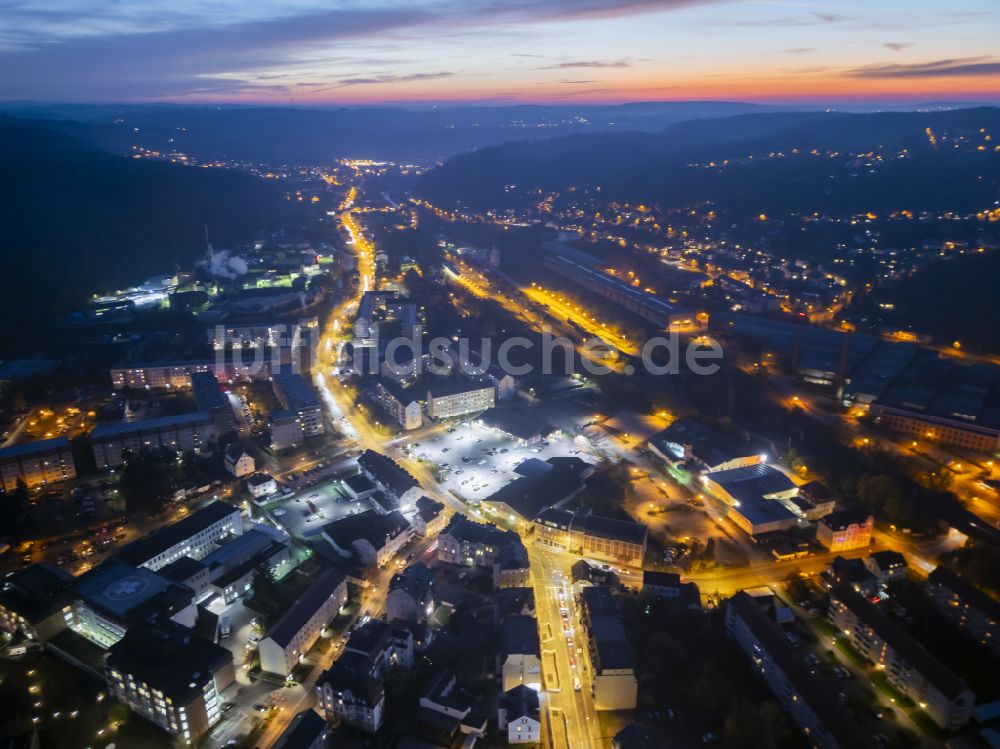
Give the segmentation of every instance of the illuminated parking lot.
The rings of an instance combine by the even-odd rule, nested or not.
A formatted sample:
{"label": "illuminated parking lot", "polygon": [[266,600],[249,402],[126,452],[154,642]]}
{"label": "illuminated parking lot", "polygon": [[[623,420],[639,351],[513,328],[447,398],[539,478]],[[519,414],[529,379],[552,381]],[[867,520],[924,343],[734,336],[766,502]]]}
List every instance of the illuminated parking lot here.
{"label": "illuminated parking lot", "polygon": [[441,486],[470,502],[481,501],[517,477],[514,468],[529,457],[545,460],[550,458],[575,456],[592,463],[597,461],[585,443],[571,439],[555,431],[543,442],[533,445],[522,445],[495,430],[472,423],[454,424],[454,426],[432,437],[404,446],[409,455],[437,467],[441,477]]}

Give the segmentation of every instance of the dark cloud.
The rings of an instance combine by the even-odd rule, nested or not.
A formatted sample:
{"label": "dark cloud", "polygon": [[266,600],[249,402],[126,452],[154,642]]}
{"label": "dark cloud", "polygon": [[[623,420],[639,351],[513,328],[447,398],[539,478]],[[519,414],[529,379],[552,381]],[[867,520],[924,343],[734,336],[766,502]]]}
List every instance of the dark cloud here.
{"label": "dark cloud", "polygon": [[861,78],[927,78],[1000,75],[1000,60],[984,57],[972,57],[968,58],[946,59],[914,64],[890,64],[866,66],[848,71],[849,75]]}
{"label": "dark cloud", "polygon": [[805,47],[800,47],[796,48],[792,48],[783,50],[783,53],[788,54],[800,54],[809,53],[815,51],[815,48]]}
{"label": "dark cloud", "polygon": [[908,42],[885,42],[882,46],[894,51],[899,52],[903,51],[903,50],[912,46],[912,43]]}
{"label": "dark cloud", "polygon": [[353,77],[341,79],[337,83],[329,88],[334,88],[357,85],[366,85],[392,83],[410,82],[439,79],[454,76],[453,72],[436,72],[432,73],[418,73],[402,75],[382,74],[366,77]]}

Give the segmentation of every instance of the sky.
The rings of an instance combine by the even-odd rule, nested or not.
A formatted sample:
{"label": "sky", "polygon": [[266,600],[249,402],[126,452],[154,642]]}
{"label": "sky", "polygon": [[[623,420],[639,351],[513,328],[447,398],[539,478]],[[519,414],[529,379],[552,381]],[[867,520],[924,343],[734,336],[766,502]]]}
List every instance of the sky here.
{"label": "sky", "polygon": [[551,103],[713,99],[770,102],[1000,100],[1000,0],[833,0],[823,3],[783,0],[251,0],[0,0],[0,100],[79,102],[135,102],[156,101],[315,105],[434,101],[541,102]]}

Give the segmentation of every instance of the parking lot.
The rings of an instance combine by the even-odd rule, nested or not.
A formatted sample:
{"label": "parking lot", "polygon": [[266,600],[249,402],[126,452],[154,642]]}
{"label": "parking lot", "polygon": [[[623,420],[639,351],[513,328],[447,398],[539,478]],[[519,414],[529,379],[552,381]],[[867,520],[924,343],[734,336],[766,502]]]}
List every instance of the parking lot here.
{"label": "parking lot", "polygon": [[595,462],[595,458],[586,450],[586,446],[555,432],[542,442],[534,445],[522,445],[495,430],[472,423],[456,425],[422,442],[415,442],[404,447],[410,456],[425,461],[438,469],[442,487],[470,501],[480,500],[487,497],[517,477],[513,469],[528,457],[543,460],[553,457],[577,456],[588,462]]}
{"label": "parking lot", "polygon": [[351,501],[349,495],[344,491],[340,479],[328,479],[285,495],[281,495],[267,503],[264,508],[278,526],[294,537],[303,538],[318,533],[325,525],[349,515],[369,509],[370,505],[366,500]]}

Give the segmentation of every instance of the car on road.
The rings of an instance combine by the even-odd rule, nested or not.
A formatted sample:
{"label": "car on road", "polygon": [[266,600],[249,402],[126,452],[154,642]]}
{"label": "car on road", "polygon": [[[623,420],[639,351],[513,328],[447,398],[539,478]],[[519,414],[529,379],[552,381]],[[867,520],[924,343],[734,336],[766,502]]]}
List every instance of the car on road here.
{"label": "car on road", "polygon": [[260,703],[253,704],[253,709],[259,712],[264,713],[268,712],[270,709],[268,706]]}
{"label": "car on road", "polygon": [[224,702],[220,707],[220,712],[224,714],[229,712],[235,707],[235,703],[231,702]]}

